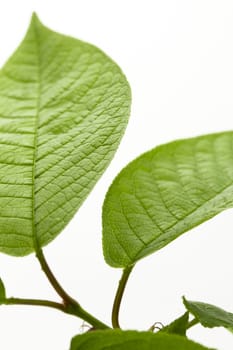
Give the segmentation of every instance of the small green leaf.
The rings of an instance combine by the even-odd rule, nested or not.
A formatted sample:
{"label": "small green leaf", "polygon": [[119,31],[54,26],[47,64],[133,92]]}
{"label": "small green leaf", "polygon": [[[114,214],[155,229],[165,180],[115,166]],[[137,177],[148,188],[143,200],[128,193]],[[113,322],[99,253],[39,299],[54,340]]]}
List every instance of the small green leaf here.
{"label": "small green leaf", "polygon": [[6,299],[6,295],[4,283],[3,282],[1,278],[0,281],[0,304],[1,302],[2,301]]}
{"label": "small green leaf", "polygon": [[11,255],[22,256],[34,251],[36,247],[45,245],[54,239],[67,224],[81,205],[113,157],[127,124],[130,104],[130,88],[121,70],[112,60],[96,47],[73,38],[59,34],[46,28],[34,14],[27,34],[19,47],[0,71],[0,204],[0,251]]}
{"label": "small green leaf", "polygon": [[154,334],[150,332],[122,331],[118,330],[105,330],[103,331],[95,331],[86,333],[82,335],[75,336],[72,340],[70,350],[153,350],[206,350],[207,348],[183,337],[177,335],[159,334]]}
{"label": "small green leaf", "polygon": [[233,132],[225,132],[172,142],[158,147],[142,155],[125,167],[115,179],[107,193],[103,207],[103,245],[106,262],[113,267],[124,267],[129,266],[146,256],[162,248],[185,232],[200,224],[226,209],[233,207],[233,159],[232,155],[233,139]]}
{"label": "small green leaf", "polygon": [[233,327],[233,314],[213,305],[201,302],[189,301],[183,297],[183,301],[186,308],[190,313],[192,313],[195,318],[205,327],[213,328],[214,327],[224,327],[231,331],[232,331]]}
{"label": "small green leaf", "polygon": [[172,322],[168,325],[164,327],[159,331],[162,332],[163,332],[171,334],[176,334],[184,336],[186,336],[186,332],[189,318],[189,312],[185,312],[183,315]]}

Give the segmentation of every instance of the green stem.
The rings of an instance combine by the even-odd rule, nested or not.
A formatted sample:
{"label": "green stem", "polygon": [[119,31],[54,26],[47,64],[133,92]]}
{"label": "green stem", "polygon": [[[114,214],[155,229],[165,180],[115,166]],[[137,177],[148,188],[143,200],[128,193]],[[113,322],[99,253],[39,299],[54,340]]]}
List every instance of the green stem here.
{"label": "green stem", "polygon": [[36,256],[40,263],[42,269],[51,284],[57,293],[62,299],[63,300],[63,304],[59,304],[57,305],[62,305],[63,309],[62,311],[76,316],[82,319],[90,324],[96,329],[102,329],[111,328],[90,314],[80,306],[80,304],[75,300],[65,291],[57,280],[50,268],[46,260],[42,250],[39,248],[38,250],[37,248]]}
{"label": "green stem", "polygon": [[102,329],[109,328],[109,327],[98,320],[81,308],[80,306],[67,304],[68,305],[66,305],[48,300],[35,299],[31,299],[17,298],[11,297],[1,301],[1,304],[10,305],[19,305],[40,306],[54,308],[65,313],[80,317],[81,318],[92,325],[94,328],[98,329]]}
{"label": "green stem", "polygon": [[186,328],[187,329],[189,329],[200,322],[199,321],[197,318],[195,318],[189,322]]}
{"label": "green stem", "polygon": [[72,315],[77,316],[93,326],[94,329],[109,329],[110,327],[99,320],[85,310],[78,304],[67,304],[65,308],[65,312]]}
{"label": "green stem", "polygon": [[112,311],[112,324],[113,328],[120,328],[119,319],[119,315],[120,307],[122,299],[125,289],[129,276],[134,266],[133,264],[132,266],[128,267],[123,270],[123,273],[121,279],[120,279],[118,287],[114,301]]}
{"label": "green stem", "polygon": [[[74,302],[74,301],[66,292],[59,283],[51,270],[41,249],[38,249],[37,253],[36,251],[36,256],[40,263],[41,267],[43,271],[47,277],[49,281],[57,293],[64,301],[69,301],[67,300]],[[76,300],[75,303],[77,304]]]}
{"label": "green stem", "polygon": [[10,297],[12,298],[6,298],[5,300],[1,301],[1,304],[10,305],[24,305],[39,306],[43,306],[57,309],[61,311],[65,312],[65,310],[64,305],[59,303],[47,300],[28,299],[18,298]]}

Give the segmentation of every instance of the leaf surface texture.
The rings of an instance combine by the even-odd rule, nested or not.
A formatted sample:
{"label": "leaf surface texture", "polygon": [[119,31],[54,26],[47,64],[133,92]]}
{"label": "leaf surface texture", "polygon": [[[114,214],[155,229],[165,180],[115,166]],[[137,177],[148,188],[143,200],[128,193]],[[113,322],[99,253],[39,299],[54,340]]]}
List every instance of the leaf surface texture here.
{"label": "leaf surface texture", "polygon": [[91,45],[73,38],[59,34],[45,27],[34,14],[27,34],[19,47],[0,71],[0,204],[0,251],[17,256],[25,255],[35,250],[36,246],[46,245],[62,230],[73,216],[108,165],[119,143],[127,123],[130,105],[130,89],[125,77],[117,65],[99,49]]}
{"label": "leaf surface texture", "polygon": [[133,264],[140,259],[162,248],[185,232],[200,224],[226,209],[233,207],[233,132],[212,134],[184,140],[180,140],[160,146],[142,155],[125,167],[115,179],[106,196],[103,208],[103,243],[105,259],[109,265],[116,267],[125,267]]}
{"label": "leaf surface texture", "polygon": [[219,327],[224,327],[232,331],[233,329],[233,313],[228,312],[216,306],[207,303],[192,301],[186,300],[188,299],[183,298],[184,304],[188,311],[193,314],[204,327],[210,327],[208,328]]}
{"label": "leaf surface texture", "polygon": [[185,338],[180,336],[175,335],[159,334],[154,334],[150,332],[122,331],[114,330],[106,330],[104,331],[96,331],[90,332],[74,337],[71,343],[70,350],[203,350],[207,349],[207,348]]}

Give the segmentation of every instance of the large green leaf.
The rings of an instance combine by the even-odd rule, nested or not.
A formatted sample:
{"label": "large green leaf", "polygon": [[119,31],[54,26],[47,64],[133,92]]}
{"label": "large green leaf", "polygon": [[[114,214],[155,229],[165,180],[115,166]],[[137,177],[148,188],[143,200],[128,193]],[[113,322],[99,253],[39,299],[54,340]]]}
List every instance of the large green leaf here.
{"label": "large green leaf", "polygon": [[105,330],[103,331],[96,331],[90,332],[74,337],[71,344],[70,350],[203,350],[208,349],[183,337],[176,335],[158,334],[154,334],[150,332],[122,331],[118,330]]}
{"label": "large green leaf", "polygon": [[130,91],[128,83],[117,65],[96,47],[73,38],[56,33],[41,24],[38,18],[34,15],[25,38],[19,47],[0,72],[0,198],[0,251],[13,255],[21,256],[32,252],[38,244],[42,246],[51,241],[64,227],[73,216],[109,163],[120,141],[128,119],[130,100]]}
{"label": "large green leaf", "polygon": [[183,298],[184,304],[188,311],[193,314],[198,321],[205,327],[213,328],[214,327],[224,327],[230,330],[231,332],[233,329],[233,314],[213,305],[201,302],[191,301],[186,300],[188,299]]}
{"label": "large green leaf", "polygon": [[185,232],[205,221],[222,211],[233,206],[233,132],[213,134],[169,143],[158,147],[144,154],[125,167],[115,179],[106,196],[103,208],[103,242],[105,259],[109,265],[116,267],[125,267],[133,264],[140,259],[160,249]]}

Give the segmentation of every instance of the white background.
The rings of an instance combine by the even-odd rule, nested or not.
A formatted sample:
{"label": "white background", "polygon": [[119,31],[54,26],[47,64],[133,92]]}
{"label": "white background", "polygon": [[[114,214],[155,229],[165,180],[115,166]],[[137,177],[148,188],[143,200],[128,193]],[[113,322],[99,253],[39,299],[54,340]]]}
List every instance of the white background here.
{"label": "white background", "polygon": [[[107,188],[120,169],[137,155],[159,144],[178,138],[231,129],[233,125],[233,2],[224,0],[144,0],[140,1],[120,0],[115,1],[105,0],[17,1],[0,1],[0,61],[2,65],[19,43],[25,33],[32,11],[36,11],[44,24],[59,32],[79,38],[99,46],[121,66],[131,84],[133,97],[131,119],[122,143],[112,163],[78,213],[60,236],[45,249],[46,256],[57,277],[70,294],[76,297],[84,307],[106,322],[110,322],[111,305],[121,272],[106,265],[102,257],[101,244],[101,207]],[[190,299],[209,302],[233,312],[233,235],[233,211],[229,210],[181,237],[162,250],[138,263],[130,279],[123,302],[120,320],[124,328],[148,329],[156,320],[166,324],[184,311],[181,300],[182,294]],[[70,338],[79,332],[82,323],[79,319],[46,308],[1,306],[0,311],[0,348],[4,350],[18,349],[23,350],[68,350]],[[9,296],[47,298],[59,300],[49,285],[33,255],[23,258],[14,258],[0,254],[0,274],[5,283]],[[233,336],[224,329],[209,330],[197,326],[188,332],[190,337],[206,345],[223,350],[233,350]]]}

